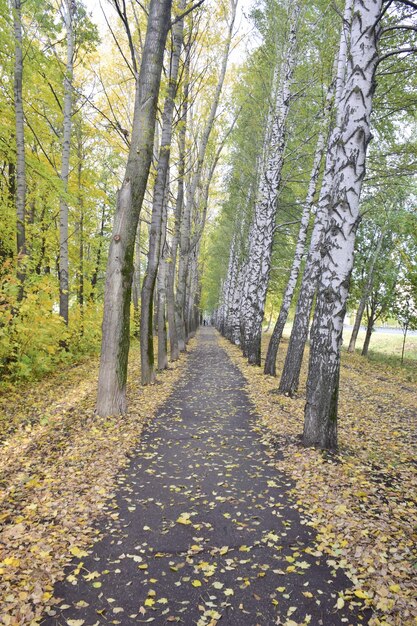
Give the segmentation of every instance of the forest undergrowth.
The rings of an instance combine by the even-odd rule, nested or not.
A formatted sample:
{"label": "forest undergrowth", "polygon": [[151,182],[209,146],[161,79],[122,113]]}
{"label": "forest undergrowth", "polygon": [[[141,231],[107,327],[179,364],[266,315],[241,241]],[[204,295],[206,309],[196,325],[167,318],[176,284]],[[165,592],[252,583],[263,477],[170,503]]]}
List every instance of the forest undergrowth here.
{"label": "forest undergrowth", "polygon": [[[128,462],[128,455],[140,437],[144,426],[154,414],[157,408],[171,393],[185,362],[184,356],[161,375],[156,386],[140,387],[139,345],[135,343],[131,351],[128,384],[129,411],[126,416],[115,418],[100,418],[95,413],[98,359],[67,368],[38,383],[8,390],[0,399],[1,412],[0,431],[0,624],[7,626],[36,625],[44,609],[53,603],[53,583],[64,576],[64,568],[74,556],[82,558],[86,549],[98,538],[92,522],[105,512],[115,519],[118,514],[111,501],[117,472]],[[82,559],[77,567],[82,569]]]}
{"label": "forest undergrowth", "polygon": [[[299,507],[310,519],[310,523],[317,531],[316,555],[327,554],[330,566],[343,568],[353,583],[352,591],[339,598],[338,607],[358,597],[374,610],[370,626],[388,625],[409,626],[416,624],[417,610],[415,581],[417,566],[416,542],[417,538],[417,477],[416,452],[417,384],[409,382],[407,372],[367,360],[357,354],[343,353],[339,405],[339,449],[336,454],[302,447],[299,440],[303,427],[306,379],[308,359],[304,359],[299,393],[294,399],[276,393],[279,379],[264,375],[262,369],[248,365],[239,348],[220,338],[222,345],[246,377],[251,398],[262,418],[264,441],[284,454],[278,456],[277,467],[290,475],[296,483],[293,492]],[[277,372],[281,371],[287,345],[285,341],[278,357]],[[268,337],[264,337],[263,356],[266,351]]]}

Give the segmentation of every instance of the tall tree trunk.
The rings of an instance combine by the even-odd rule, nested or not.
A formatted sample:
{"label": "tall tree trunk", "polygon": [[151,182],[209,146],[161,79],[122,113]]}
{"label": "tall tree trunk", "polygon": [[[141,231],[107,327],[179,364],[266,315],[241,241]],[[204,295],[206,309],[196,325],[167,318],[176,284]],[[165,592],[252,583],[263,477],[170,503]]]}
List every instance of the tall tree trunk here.
{"label": "tall tree trunk", "polygon": [[168,193],[166,193],[166,200],[164,204],[162,220],[161,249],[161,256],[159,264],[157,280],[157,292],[158,296],[157,301],[158,323],[158,370],[162,370],[168,368],[167,343],[166,308],[166,290],[167,268],[167,261],[168,251],[166,243],[167,213]]}
{"label": "tall tree trunk", "polygon": [[281,177],[286,139],[286,125],[291,99],[291,88],[296,59],[297,34],[300,11],[300,3],[294,2],[289,17],[289,27],[288,42],[278,85],[276,92],[277,96],[273,118],[271,135],[268,144],[265,168],[261,177],[258,197],[255,207],[255,214],[251,230],[246,294],[247,304],[244,321],[245,331],[245,346],[249,363],[257,365],[261,365],[261,350],[262,324],[271,264],[273,239],[277,208],[277,200],[281,182]]}
{"label": "tall tree trunk", "polygon": [[135,243],[134,262],[132,289],[132,299],[134,310],[134,319],[135,337],[139,338],[140,334],[140,307],[141,275],[141,219],[139,219],[138,223]]}
{"label": "tall tree trunk", "polygon": [[21,0],[13,0],[13,17],[15,44],[14,75],[14,98],[15,120],[16,146],[16,168],[14,173],[14,166],[8,171],[13,173],[9,180],[14,183],[8,187],[14,190],[14,194],[16,206],[17,256],[17,276],[20,283],[18,298],[20,301],[23,297],[23,285],[25,278],[24,259],[26,252],[25,211],[26,211],[26,179],[25,156],[24,117],[22,92],[23,82],[23,64]]}
{"label": "tall tree trunk", "polygon": [[348,353],[354,353],[357,339],[362,319],[368,299],[372,289],[375,266],[380,253],[385,233],[382,231],[379,235],[376,248],[372,257],[366,281],[359,304],[348,348]]}
{"label": "tall tree trunk", "polygon": [[[173,26],[173,49],[171,57],[171,69],[167,96],[165,100],[162,121],[162,131],[156,178],[154,187],[150,235],[149,240],[148,262],[141,292],[141,315],[140,334],[141,356],[141,377],[143,386],[154,381],[154,357],[153,334],[153,300],[157,273],[161,250],[162,222],[170,157],[172,137],[172,128],[174,109],[174,103],[177,87],[180,56],[183,42],[183,20],[181,19]],[[183,11],[186,3],[182,0],[179,10]]]}
{"label": "tall tree trunk", "polygon": [[374,320],[371,312],[369,319],[368,320],[368,321],[364,342],[361,353],[362,356],[367,356],[372,335],[374,326]]}
{"label": "tall tree trunk", "polygon": [[370,119],[374,89],[374,77],[378,58],[377,45],[380,29],[379,22],[382,0],[370,0],[366,4],[359,0],[354,0],[354,6],[351,30],[351,45],[347,71],[347,79],[340,104],[342,124],[336,151],[333,192],[329,201],[329,226],[325,236],[322,269],[312,330],[303,439],[304,445],[317,445],[322,448],[337,448],[337,418],[341,343],[350,276],[353,264],[353,256],[356,230],[359,222],[359,201],[365,170],[367,146],[371,138]]}
{"label": "tall tree trunk", "polygon": [[403,340],[402,344],[401,361],[401,367],[404,363],[404,359],[406,342],[408,330],[408,323],[406,323],[403,329]]}
{"label": "tall tree trunk", "polygon": [[[175,320],[175,286],[176,264],[179,235],[182,207],[182,200],[179,189],[182,186],[179,179],[175,213],[174,234],[173,234],[170,247],[166,241],[167,255],[167,283],[166,287],[167,309],[168,326],[169,330],[170,356],[171,362],[178,360],[179,356],[179,351],[177,331]],[[180,157],[180,163],[184,158],[184,152]],[[184,173],[182,168],[182,178]]]}
{"label": "tall tree trunk", "polygon": [[152,158],[153,144],[156,114],[164,52],[170,20],[172,0],[150,0],[147,30],[139,76],[137,81],[132,138],[124,180],[119,194],[108,259],[105,290],[102,345],[98,388],[97,411],[100,416],[117,415],[126,411],[126,387],[127,369],[130,335],[130,310],[134,247],[138,222],[145,192]]}
{"label": "tall tree trunk", "polygon": [[91,280],[91,299],[94,299],[96,289],[98,280],[98,276],[100,269],[102,249],[104,237],[105,213],[106,206],[103,201],[101,216],[101,220],[98,241],[99,241],[95,265]]}
{"label": "tall tree trunk", "polygon": [[217,112],[226,73],[229,58],[237,7],[237,0],[229,0],[230,10],[228,33],[222,57],[221,67],[214,96],[207,121],[204,128],[198,148],[195,168],[191,180],[189,195],[184,205],[181,226],[176,302],[176,320],[178,341],[180,351],[185,350],[187,337],[186,329],[187,321],[187,314],[185,309],[187,300],[186,295],[186,287],[188,280],[188,267],[190,260],[190,232],[192,216],[197,211],[199,191],[207,148]]}
{"label": "tall tree trunk", "polygon": [[[169,304],[174,298],[174,315],[175,331],[170,335],[171,349],[174,341],[174,350],[171,354],[177,359],[180,351],[185,351],[185,328],[184,317],[186,269],[184,252],[187,248],[187,242],[186,238],[188,222],[185,201],[185,167],[186,137],[188,118],[189,94],[190,51],[187,47],[184,74],[184,89],[178,147],[179,152],[178,173],[178,182],[175,221],[175,233],[173,241],[173,261],[169,271]],[[179,259],[178,264],[178,273],[176,294],[174,288],[176,268],[177,250]]]}
{"label": "tall tree trunk", "polygon": [[[79,212],[79,253],[78,276],[78,302],[80,309],[81,318],[83,317],[84,301],[84,200],[82,186],[82,170],[83,156],[84,158],[82,147],[82,131],[81,120],[80,122],[77,134],[77,148],[78,166],[77,170],[78,186]],[[82,323],[81,325],[81,333],[83,332]]]}
{"label": "tall tree trunk", "polygon": [[373,331],[374,331],[375,322],[377,318],[376,311],[377,306],[376,302],[373,298],[367,310],[367,327],[364,342],[361,353],[361,355],[366,357],[368,355],[369,347]]}
{"label": "tall tree trunk", "polygon": [[328,90],[322,125],[317,141],[316,149],[306,197],[304,204],[298,236],[294,257],[287,285],[284,293],[279,315],[276,323],[269,343],[264,369],[264,373],[275,376],[276,374],[276,363],[277,353],[292,301],[295,290],[304,253],[311,213],[314,203],[325,144],[328,136],[328,127],[334,92],[333,83]]}
{"label": "tall tree trunk", "polygon": [[[319,278],[323,238],[326,230],[329,217],[329,201],[332,191],[334,174],[335,152],[341,125],[340,89],[336,89],[335,101],[336,111],[335,127],[329,139],[324,172],[313,230],[297,303],[292,330],[279,386],[279,391],[292,396],[298,388],[301,368],[305,346],[308,336],[308,332],[312,308]],[[337,59],[336,87],[345,83],[346,67],[345,63],[349,47],[350,29],[352,13],[353,0],[346,0]]]}
{"label": "tall tree trunk", "polygon": [[66,196],[68,189],[68,183],[70,163],[70,153],[72,118],[73,78],[74,48],[74,19],[76,7],[76,0],[66,0],[64,18],[67,36],[67,55],[64,84],[63,127],[62,155],[61,166],[62,194],[60,200],[60,224],[59,233],[60,237],[59,260],[59,313],[67,325],[69,320],[69,267],[68,244],[69,231],[68,226],[68,204]]}

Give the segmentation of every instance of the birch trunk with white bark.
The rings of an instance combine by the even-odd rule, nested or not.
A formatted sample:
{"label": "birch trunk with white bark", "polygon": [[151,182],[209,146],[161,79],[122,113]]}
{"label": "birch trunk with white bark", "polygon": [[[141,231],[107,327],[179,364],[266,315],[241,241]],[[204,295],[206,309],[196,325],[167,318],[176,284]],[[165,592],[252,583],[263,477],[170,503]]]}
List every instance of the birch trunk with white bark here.
{"label": "birch trunk with white bark", "polygon": [[261,177],[253,224],[251,231],[249,253],[245,311],[244,316],[244,331],[245,335],[244,346],[250,364],[261,365],[261,346],[262,324],[271,264],[273,239],[277,208],[278,194],[280,187],[286,137],[286,123],[290,106],[292,81],[296,60],[297,35],[300,10],[299,2],[294,2],[289,17],[289,26],[288,43],[284,55],[280,78],[277,90],[277,100],[275,106],[264,171]]}
{"label": "birch trunk with white bark", "polygon": [[353,0],[346,0],[337,58],[336,87],[335,99],[336,115],[335,126],[329,138],[324,172],[316,214],[305,267],[303,275],[291,334],[279,387],[280,392],[292,396],[298,388],[301,368],[305,346],[307,340],[312,308],[319,278],[323,237],[326,230],[329,217],[329,201],[332,191],[336,150],[339,136],[342,112],[340,107],[341,87],[345,82],[346,68],[346,63],[349,47]]}
{"label": "birch trunk with white bark", "polygon": [[304,204],[295,252],[290,274],[283,298],[278,318],[276,323],[269,344],[263,373],[276,376],[276,363],[277,353],[292,301],[295,290],[304,253],[311,213],[314,205],[314,199],[316,194],[321,165],[328,131],[329,120],[333,101],[334,89],[332,84],[328,91],[322,126],[317,141],[315,154],[306,197]]}
{"label": "birch trunk with white bark", "polygon": [[312,329],[303,439],[304,445],[316,445],[322,448],[337,448],[337,417],[340,365],[340,353],[345,312],[353,261],[355,236],[360,217],[359,212],[360,195],[365,173],[367,147],[371,138],[370,121],[375,84],[374,80],[378,57],[377,45],[380,29],[379,20],[383,0],[354,0],[351,34],[351,41],[345,85],[340,103],[341,130],[335,153],[334,184],[332,193],[329,199],[329,225],[324,239],[323,258],[315,312]]}
{"label": "birch trunk with white bark", "polygon": [[63,128],[63,134],[61,168],[62,194],[60,198],[60,224],[59,233],[60,237],[59,260],[59,313],[67,325],[69,321],[69,264],[68,241],[69,236],[68,219],[68,202],[66,196],[68,192],[68,184],[70,164],[71,131],[72,125],[72,114],[74,59],[74,20],[76,8],[76,0],[65,0],[65,13],[63,17],[66,29],[67,56],[66,63],[64,83]]}
{"label": "birch trunk with white bark", "polygon": [[156,114],[164,52],[170,21],[172,0],[151,0],[149,7],[148,23],[140,71],[137,81],[131,145],[123,184],[119,193],[107,266],[104,304],[103,331],[98,390],[97,411],[100,416],[117,415],[126,412],[126,385],[130,330],[130,309],[135,236],[148,178],[152,156]]}

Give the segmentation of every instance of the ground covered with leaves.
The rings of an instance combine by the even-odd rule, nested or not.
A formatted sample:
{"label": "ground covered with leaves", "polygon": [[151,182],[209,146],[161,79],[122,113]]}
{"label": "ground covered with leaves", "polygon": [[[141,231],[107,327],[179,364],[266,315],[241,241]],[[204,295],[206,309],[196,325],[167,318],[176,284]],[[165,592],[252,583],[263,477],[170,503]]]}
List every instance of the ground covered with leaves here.
{"label": "ground covered with leaves", "polygon": [[102,537],[89,551],[77,550],[64,580],[54,587],[56,605],[47,611],[42,626],[103,626],[109,624],[128,626],[145,623],[161,626],[171,623],[199,626],[309,626],[354,626],[367,623],[370,615],[362,600],[353,594],[347,603],[342,597],[351,585],[343,571],[326,562],[326,557],[315,548],[315,533],[289,493],[293,483],[286,474],[275,467],[277,451],[268,456],[256,412],[248,396],[245,379],[218,343],[218,335],[212,328],[200,330],[196,345],[174,390],[145,429],[127,467],[119,473],[117,494],[107,515],[96,523]]}
{"label": "ground covered with leaves", "polygon": [[[408,381],[410,375],[379,363],[373,364],[358,355],[343,354],[340,391],[339,453],[331,454],[301,447],[299,436],[302,432],[307,358],[305,359],[299,394],[293,399],[277,394],[278,380],[264,375],[261,368],[249,366],[238,348],[222,339],[221,344],[241,370],[247,381],[251,397],[270,432],[265,438],[284,451],[283,458],[277,461],[277,467],[290,475],[295,482],[293,492],[300,510],[306,512],[311,524],[317,531],[317,553],[327,555],[327,562],[336,569],[343,568],[353,583],[353,589],[338,600],[341,606],[353,597],[361,598],[373,611],[371,626],[389,625],[410,626],[417,623],[416,583],[417,563],[416,545],[417,535],[417,475],[416,450],[417,384]],[[285,341],[279,353],[277,372],[281,371],[287,345]],[[267,345],[265,337],[264,354]]]}
{"label": "ground covered with leaves", "polygon": [[44,609],[53,603],[53,584],[63,575],[64,567],[96,539],[99,532],[93,526],[93,521],[103,513],[109,499],[114,494],[115,478],[120,468],[126,465],[127,456],[138,440],[145,424],[172,391],[185,363],[184,357],[160,376],[160,384],[145,388],[140,387],[139,350],[135,345],[131,353],[129,376],[129,414],[120,419],[101,419],[94,414],[97,377],[97,359],[69,368],[35,385],[17,388],[9,387],[1,396],[0,440],[0,625],[11,626],[37,624]]}

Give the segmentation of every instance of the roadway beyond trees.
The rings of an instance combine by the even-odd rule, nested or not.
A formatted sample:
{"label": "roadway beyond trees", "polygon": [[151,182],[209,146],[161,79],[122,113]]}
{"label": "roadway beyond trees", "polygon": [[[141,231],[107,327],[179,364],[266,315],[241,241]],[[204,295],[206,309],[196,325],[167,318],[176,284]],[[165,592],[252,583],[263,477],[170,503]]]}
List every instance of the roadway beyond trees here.
{"label": "roadway beyond trees", "polygon": [[329,565],[313,543],[315,535],[288,492],[294,485],[287,475],[276,470],[274,455],[264,444],[254,408],[247,394],[245,379],[218,343],[214,329],[205,328],[200,331],[195,350],[189,355],[187,365],[174,392],[158,411],[156,419],[146,429],[125,472],[119,475],[115,506],[110,505],[107,516],[98,524],[102,537],[87,556],[76,558],[66,573],[66,579],[55,586],[54,595],[61,600],[41,624],[48,626],[152,623],[156,625],[170,623],[236,626],[287,624],[330,625],[368,623],[370,612],[364,611],[358,598],[345,603],[341,598],[351,583],[341,570]]}

